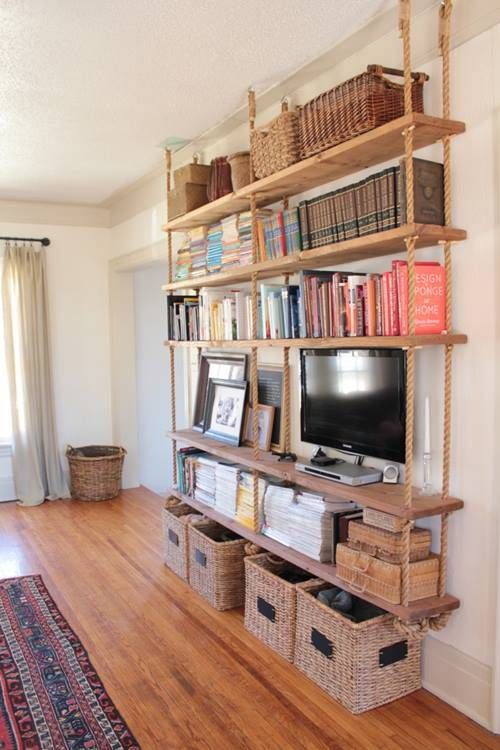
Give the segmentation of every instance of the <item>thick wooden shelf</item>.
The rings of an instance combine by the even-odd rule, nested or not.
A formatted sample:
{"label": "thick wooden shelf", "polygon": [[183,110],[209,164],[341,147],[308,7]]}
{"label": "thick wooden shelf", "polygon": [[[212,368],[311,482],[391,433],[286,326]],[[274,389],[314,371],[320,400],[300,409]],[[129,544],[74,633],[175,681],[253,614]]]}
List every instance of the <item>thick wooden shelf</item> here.
{"label": "thick wooden shelf", "polygon": [[[214,520],[257,545],[283,558],[307,571],[313,575],[354,594],[359,596],[359,592],[337,577],[335,564],[329,563],[321,563],[266,536],[251,530],[212,507],[181,493],[173,489],[170,493]],[[421,619],[457,609],[459,605],[459,600],[447,594],[443,597],[434,597],[416,601],[406,606],[393,604],[370,594],[363,592],[362,598],[392,613],[405,622],[417,621]]]}
{"label": "thick wooden shelf", "polygon": [[453,344],[467,344],[467,335],[457,333],[453,334],[419,335],[415,336],[378,336],[372,337],[364,336],[333,338],[335,337],[313,338],[275,339],[236,340],[186,341],[164,341],[165,346],[185,348],[214,348],[245,349],[255,347],[321,348],[400,348],[434,346]]}
{"label": "thick wooden shelf", "polygon": [[187,279],[162,286],[163,291],[174,291],[184,289],[193,289],[208,286],[225,286],[231,284],[240,284],[251,280],[252,273],[257,273],[260,279],[271,278],[285,274],[293,274],[303,269],[318,268],[338,264],[380,257],[406,251],[405,239],[415,235],[417,248],[432,247],[444,241],[458,242],[466,239],[466,231],[459,229],[434,225],[408,224],[396,228],[300,252],[294,255],[264,261],[204,275],[194,279]]}
{"label": "thick wooden shelf", "polygon": [[403,131],[410,126],[414,126],[414,151],[439,141],[446,135],[456,135],[465,132],[465,123],[417,113],[404,116],[291,166],[266,178],[257,181],[239,190],[172,220],[162,227],[166,231],[183,231],[204,225],[208,225],[237,212],[249,209],[250,195],[256,194],[258,207],[271,204],[285,197],[289,197],[389,160],[400,157],[404,154],[404,140]]}
{"label": "thick wooden shelf", "polygon": [[205,436],[196,430],[188,429],[167,433],[168,437],[200,449],[219,457],[238,463],[244,466],[317,492],[328,498],[346,501],[350,501],[404,518],[414,519],[437,515],[461,509],[464,501],[450,497],[445,504],[440,495],[423,496],[418,488],[414,489],[412,508],[408,509],[404,505],[403,484],[393,485],[379,483],[355,487],[334,482],[297,471],[293,463],[279,462],[277,456],[260,450],[257,461],[253,456],[253,448],[246,446],[234,447]]}

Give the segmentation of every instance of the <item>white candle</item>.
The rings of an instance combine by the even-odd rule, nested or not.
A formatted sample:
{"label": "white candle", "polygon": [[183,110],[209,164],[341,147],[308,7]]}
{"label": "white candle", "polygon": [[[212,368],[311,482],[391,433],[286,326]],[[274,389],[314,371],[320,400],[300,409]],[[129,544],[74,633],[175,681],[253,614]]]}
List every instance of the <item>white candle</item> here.
{"label": "white candle", "polygon": [[428,395],[425,398],[425,404],[424,427],[424,453],[429,453],[429,455],[431,451],[430,444],[430,401]]}

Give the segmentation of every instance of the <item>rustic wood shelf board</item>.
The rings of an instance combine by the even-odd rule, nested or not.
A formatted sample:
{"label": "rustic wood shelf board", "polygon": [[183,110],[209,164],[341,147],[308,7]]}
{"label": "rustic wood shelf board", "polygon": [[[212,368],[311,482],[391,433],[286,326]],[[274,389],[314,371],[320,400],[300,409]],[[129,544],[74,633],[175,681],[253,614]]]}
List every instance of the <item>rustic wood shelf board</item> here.
{"label": "rustic wood shelf board", "polygon": [[259,278],[272,278],[286,273],[291,274],[304,269],[311,269],[380,257],[406,251],[405,239],[412,236],[417,236],[417,248],[432,247],[444,241],[459,242],[466,239],[466,232],[461,229],[434,225],[408,224],[396,228],[300,252],[292,256],[287,256],[238,267],[225,271],[207,274],[194,279],[186,279],[162,286],[164,291],[174,291],[182,289],[193,289],[208,286],[222,286],[230,284],[239,284],[250,281],[252,273],[257,273]]}
{"label": "rustic wood shelf board", "polygon": [[456,135],[465,132],[465,123],[417,113],[404,116],[295,164],[268,177],[257,181],[239,190],[172,220],[162,228],[166,231],[182,231],[213,223],[233,213],[249,209],[250,195],[256,194],[257,206],[261,207],[354,173],[404,155],[404,141],[403,130],[414,125],[414,150],[420,149],[436,142],[446,135]]}
{"label": "rustic wood shelf board", "polygon": [[[347,591],[359,596],[358,592],[336,576],[336,566],[331,563],[321,563],[262,534],[253,531],[212,507],[194,499],[175,490],[171,490],[171,494],[198,510],[227,528],[257,545],[287,560],[314,575]],[[364,592],[362,598],[392,613],[405,622],[409,622],[451,611],[459,607],[459,600],[447,594],[442,597],[434,597],[421,600],[411,603],[407,606],[393,604],[368,593]]]}
{"label": "rustic wood shelf board", "polygon": [[463,507],[463,501],[456,498],[450,498],[444,503],[440,495],[422,496],[418,488],[414,489],[412,509],[404,508],[404,485],[393,485],[380,483],[355,487],[316,477],[297,471],[294,464],[279,461],[272,453],[260,451],[257,461],[253,456],[253,448],[245,446],[234,447],[205,436],[196,430],[188,429],[167,433],[168,437],[195,447],[217,456],[295,484],[319,493],[327,498],[346,501],[347,500],[401,517],[412,519],[427,517],[457,510]]}
{"label": "rustic wood shelf board", "polygon": [[245,349],[255,347],[322,348],[398,348],[436,346],[441,346],[451,344],[467,344],[467,335],[458,334],[445,334],[410,336],[383,336],[369,337],[365,336],[353,337],[331,338],[266,339],[246,340],[183,341],[164,341],[165,345],[184,348],[194,347],[199,348],[230,348]]}

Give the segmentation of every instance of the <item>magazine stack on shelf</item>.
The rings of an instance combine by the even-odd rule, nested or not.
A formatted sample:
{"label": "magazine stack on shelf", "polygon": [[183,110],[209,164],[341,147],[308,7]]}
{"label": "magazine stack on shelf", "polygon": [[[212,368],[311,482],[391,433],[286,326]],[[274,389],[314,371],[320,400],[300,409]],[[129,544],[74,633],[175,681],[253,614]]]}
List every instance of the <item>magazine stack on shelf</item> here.
{"label": "magazine stack on shelf", "polygon": [[196,500],[200,501],[212,506],[215,504],[216,482],[215,472],[218,461],[206,455],[202,455],[195,460],[195,491],[194,496]]}
{"label": "magazine stack on shelf", "polygon": [[240,245],[238,225],[238,215],[234,214],[222,220],[222,245],[221,268],[222,272],[240,264]]}
{"label": "magazine stack on shelf", "polygon": [[[253,477],[252,473],[245,471],[241,471],[239,477],[236,508],[236,520],[244,526],[253,530],[254,520],[254,506],[253,483]],[[259,518],[261,518],[261,509],[264,496],[268,483],[268,479],[260,474],[258,485]]]}
{"label": "magazine stack on shelf", "polygon": [[221,270],[222,260],[222,254],[223,250],[222,241],[223,234],[222,223],[219,222],[210,226],[207,233],[207,259],[206,264],[208,273],[217,272]]}
{"label": "magazine stack on shelf", "polygon": [[205,227],[199,227],[189,231],[189,244],[191,265],[190,272],[190,277],[194,279],[204,275],[207,273],[207,233]]}
{"label": "magazine stack on shelf", "polygon": [[215,471],[215,485],[216,489],[215,496],[215,507],[223,513],[231,517],[235,517],[236,511],[237,495],[238,489],[240,468],[239,465],[218,461]]}
{"label": "magazine stack on shelf", "polygon": [[187,235],[177,253],[175,268],[175,281],[181,281],[190,278],[192,275],[191,256],[189,239]]}

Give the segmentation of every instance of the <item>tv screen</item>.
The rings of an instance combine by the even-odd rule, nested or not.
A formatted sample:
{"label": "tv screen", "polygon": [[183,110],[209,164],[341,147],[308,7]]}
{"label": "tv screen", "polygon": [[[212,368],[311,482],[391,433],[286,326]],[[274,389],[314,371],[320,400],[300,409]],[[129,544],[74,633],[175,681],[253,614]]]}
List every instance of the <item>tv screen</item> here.
{"label": "tv screen", "polygon": [[301,350],[301,437],[303,441],[356,454],[373,456],[392,461],[405,463],[405,378],[406,356],[404,351],[387,349],[332,349],[328,350]]}

